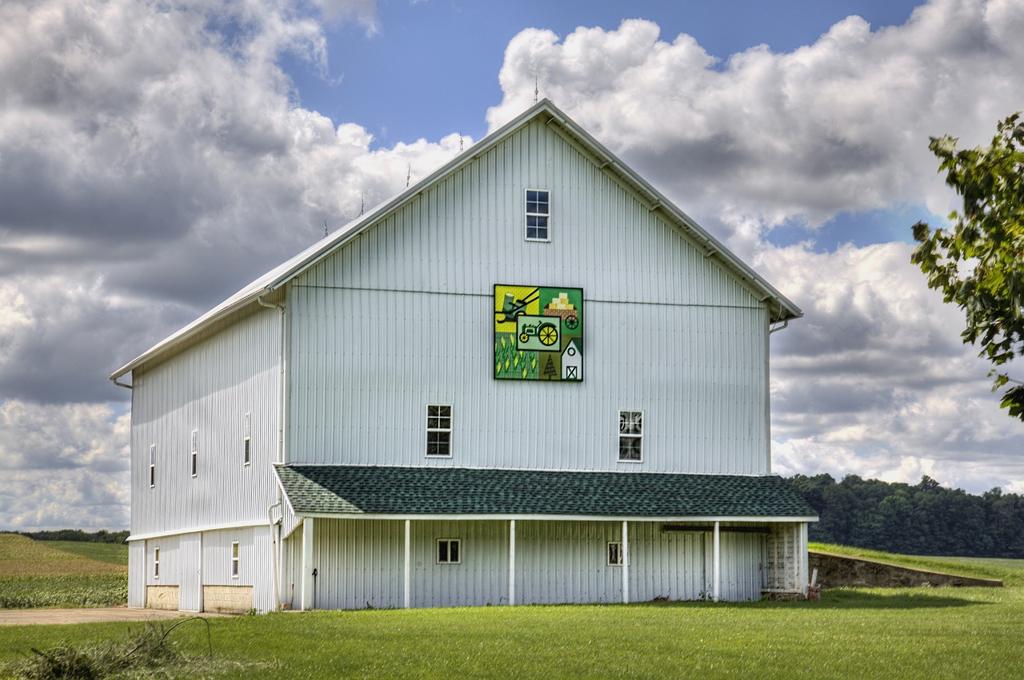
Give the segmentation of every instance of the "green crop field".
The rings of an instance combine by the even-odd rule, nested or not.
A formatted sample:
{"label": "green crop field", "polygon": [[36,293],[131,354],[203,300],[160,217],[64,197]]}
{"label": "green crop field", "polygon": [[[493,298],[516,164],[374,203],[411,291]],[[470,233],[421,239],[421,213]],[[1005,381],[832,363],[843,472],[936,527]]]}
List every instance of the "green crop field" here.
{"label": "green crop field", "polygon": [[127,547],[122,545],[56,541],[35,541],[27,537],[14,534],[0,534],[0,608],[105,606],[125,604],[127,596]]}
{"label": "green crop field", "polygon": [[[1007,678],[1024,676],[1024,561],[921,557],[875,554],[890,562],[1006,579],[1008,588],[855,589],[826,591],[821,602],[761,602],[744,604],[674,603],[619,605],[295,613],[210,619],[215,662],[203,666],[202,676],[290,678],[379,677],[511,677],[888,678]],[[93,624],[68,626],[0,627],[0,662],[23,658],[32,647],[48,649],[65,641],[80,647],[123,640],[140,624]],[[205,628],[190,622],[170,635],[181,652],[197,660],[205,654]],[[162,670],[172,677],[195,675],[197,668],[183,664]],[[829,545],[830,550],[862,553]]]}

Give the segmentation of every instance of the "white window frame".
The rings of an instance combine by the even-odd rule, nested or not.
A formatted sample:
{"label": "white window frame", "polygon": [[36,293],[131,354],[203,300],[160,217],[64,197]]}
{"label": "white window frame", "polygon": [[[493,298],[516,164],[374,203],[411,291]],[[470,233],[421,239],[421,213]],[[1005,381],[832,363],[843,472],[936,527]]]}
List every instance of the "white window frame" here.
{"label": "white window frame", "polygon": [[[454,410],[451,404],[436,403],[426,404],[426,419],[425,450],[424,448],[425,457],[431,459],[449,459],[453,457],[453,438]],[[432,454],[429,452],[430,442],[430,433],[444,432],[448,433],[448,454]],[[448,418],[449,423],[447,428],[430,426],[431,412],[431,408],[447,408],[449,413]],[[434,416],[433,417],[439,418],[442,416]]]}
{"label": "white window frame", "polygon": [[[526,188],[523,195],[524,199],[523,205],[525,210],[528,204],[528,193],[532,191],[535,192],[543,192],[547,194],[547,203],[548,209],[546,213],[525,211],[523,226],[524,226],[525,241],[547,243],[551,242],[551,190],[547,189]],[[529,227],[528,223],[531,216],[536,217],[547,217],[546,235],[547,234],[545,238],[529,237]]]}
{"label": "white window frame", "polygon": [[159,580],[160,576],[159,570],[160,564],[160,547],[155,545],[153,556],[154,554],[153,565],[153,580]]}
{"label": "white window frame", "polygon": [[252,449],[251,426],[251,412],[246,412],[244,416],[243,450],[243,467],[250,466],[252,461]]}
{"label": "white window frame", "polygon": [[[607,566],[621,567],[623,563],[622,558],[622,545],[621,541],[608,541],[606,548],[606,558]],[[618,562],[612,562],[612,547],[617,545],[617,554]]]}
{"label": "white window frame", "polygon": [[[436,538],[434,557],[435,557],[435,564],[442,565],[458,565],[462,563],[462,559],[463,554],[461,540],[460,538]],[[440,556],[440,546],[442,542],[448,542],[448,547],[447,551],[448,557],[447,561],[441,561]],[[451,543],[457,544],[458,559],[454,561],[450,559],[451,553]]]}
{"label": "white window frame", "polygon": [[149,488],[151,489],[155,488],[156,476],[156,466],[155,462],[156,444],[151,444],[149,448],[149,455],[148,476]]}
{"label": "white window frame", "polygon": [[[619,430],[616,442],[616,455],[619,463],[628,464],[640,464],[644,462],[645,448],[643,439],[644,435],[645,419],[644,411],[640,409],[620,409],[618,413]],[[624,437],[638,440],[640,448],[640,456],[639,460],[623,459],[621,456],[621,441]],[[636,434],[628,433],[623,433],[621,428],[622,416],[625,413],[631,413],[639,414],[640,422],[640,432]]]}
{"label": "white window frame", "polygon": [[190,468],[191,476],[193,479],[198,477],[198,429],[193,429],[191,433],[190,452]]}
{"label": "white window frame", "polygon": [[231,543],[231,577],[234,579],[238,579],[240,575],[240,543],[236,541]]}

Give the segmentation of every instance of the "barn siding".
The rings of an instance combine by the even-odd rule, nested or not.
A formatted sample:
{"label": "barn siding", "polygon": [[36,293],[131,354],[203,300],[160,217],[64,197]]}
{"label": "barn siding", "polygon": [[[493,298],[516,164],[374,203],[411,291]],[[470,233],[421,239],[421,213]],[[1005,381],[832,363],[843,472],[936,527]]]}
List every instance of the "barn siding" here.
{"label": "barn siding", "polygon": [[[271,465],[277,456],[280,330],[278,312],[263,308],[148,370],[134,376],[131,440],[132,534],[140,534],[265,519],[268,506],[275,502],[277,490]],[[243,466],[243,433],[245,412],[250,412],[252,464]],[[190,469],[191,431],[198,430],[198,477],[192,478]],[[149,447],[155,444],[156,486],[151,489],[148,482]]]}
{"label": "barn siding", "polygon": [[[411,524],[411,606],[421,607],[508,605],[508,521],[413,520]],[[612,603],[622,602],[622,567],[607,565],[607,543],[621,540],[621,522],[532,521],[518,520],[515,563],[517,604]],[[314,525],[315,536],[312,568],[318,569],[314,606],[320,609],[401,608],[404,601],[404,521],[395,520],[316,519]],[[695,600],[710,596],[712,590],[710,534],[662,531],[660,522],[630,522],[630,597],[633,603],[661,598],[673,600]],[[722,532],[721,599],[727,601],[757,600],[761,597],[761,564],[764,535]],[[294,608],[299,608],[302,528],[285,540],[282,598]],[[437,538],[462,539],[462,564],[436,565],[435,551]]]}
{"label": "barn siding", "polygon": [[[251,527],[203,532],[203,586],[253,586],[253,607],[260,611],[268,611],[276,609],[273,590],[274,568],[273,529],[269,527]],[[234,541],[239,543],[240,557],[238,578],[233,577],[231,570],[231,545]]]}
{"label": "barn siding", "polygon": [[128,608],[141,608],[145,607],[146,568],[147,564],[146,553],[146,541],[133,541],[128,544],[129,549],[128,580]]}
{"label": "barn siding", "polygon": [[[297,278],[289,287],[290,334],[289,462],[426,465],[757,474],[769,473],[767,378],[767,310],[735,276],[549,128],[538,122],[515,134]],[[583,384],[496,383],[493,378],[493,285],[497,283],[550,284],[583,287],[585,295],[584,380]],[[452,403],[455,410],[455,454],[451,460],[424,459],[424,410],[426,403]],[[641,466],[617,464],[617,416],[620,409],[645,410],[645,461]],[[552,190],[552,243],[524,241],[524,192],[527,187]]]}

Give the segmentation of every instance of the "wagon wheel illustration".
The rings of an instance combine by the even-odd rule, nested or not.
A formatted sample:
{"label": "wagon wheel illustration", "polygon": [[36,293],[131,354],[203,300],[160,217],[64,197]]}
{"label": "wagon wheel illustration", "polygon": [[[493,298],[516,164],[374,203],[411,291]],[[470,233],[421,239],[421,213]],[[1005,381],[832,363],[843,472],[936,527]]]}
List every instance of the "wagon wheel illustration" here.
{"label": "wagon wheel illustration", "polygon": [[538,338],[541,343],[546,346],[550,346],[556,343],[558,339],[558,332],[554,325],[550,324],[544,324],[539,327],[537,335]]}
{"label": "wagon wheel illustration", "polygon": [[567,329],[573,330],[577,328],[579,324],[578,318],[576,314],[571,314],[565,318],[565,324]]}

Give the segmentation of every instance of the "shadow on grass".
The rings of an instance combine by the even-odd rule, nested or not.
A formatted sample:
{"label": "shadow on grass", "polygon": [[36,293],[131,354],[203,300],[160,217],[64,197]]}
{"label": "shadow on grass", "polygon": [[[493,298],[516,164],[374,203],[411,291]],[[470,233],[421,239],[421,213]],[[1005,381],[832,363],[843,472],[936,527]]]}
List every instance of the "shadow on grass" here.
{"label": "shadow on grass", "polygon": [[852,609],[885,609],[902,610],[952,608],[987,605],[993,603],[989,602],[946,595],[923,589],[919,592],[901,591],[897,593],[887,594],[854,590],[837,589],[825,591],[820,601],[791,600],[764,600],[756,602],[735,603],[685,602],[657,602],[641,603],[645,606],[739,608],[784,609],[825,609],[829,610]]}

